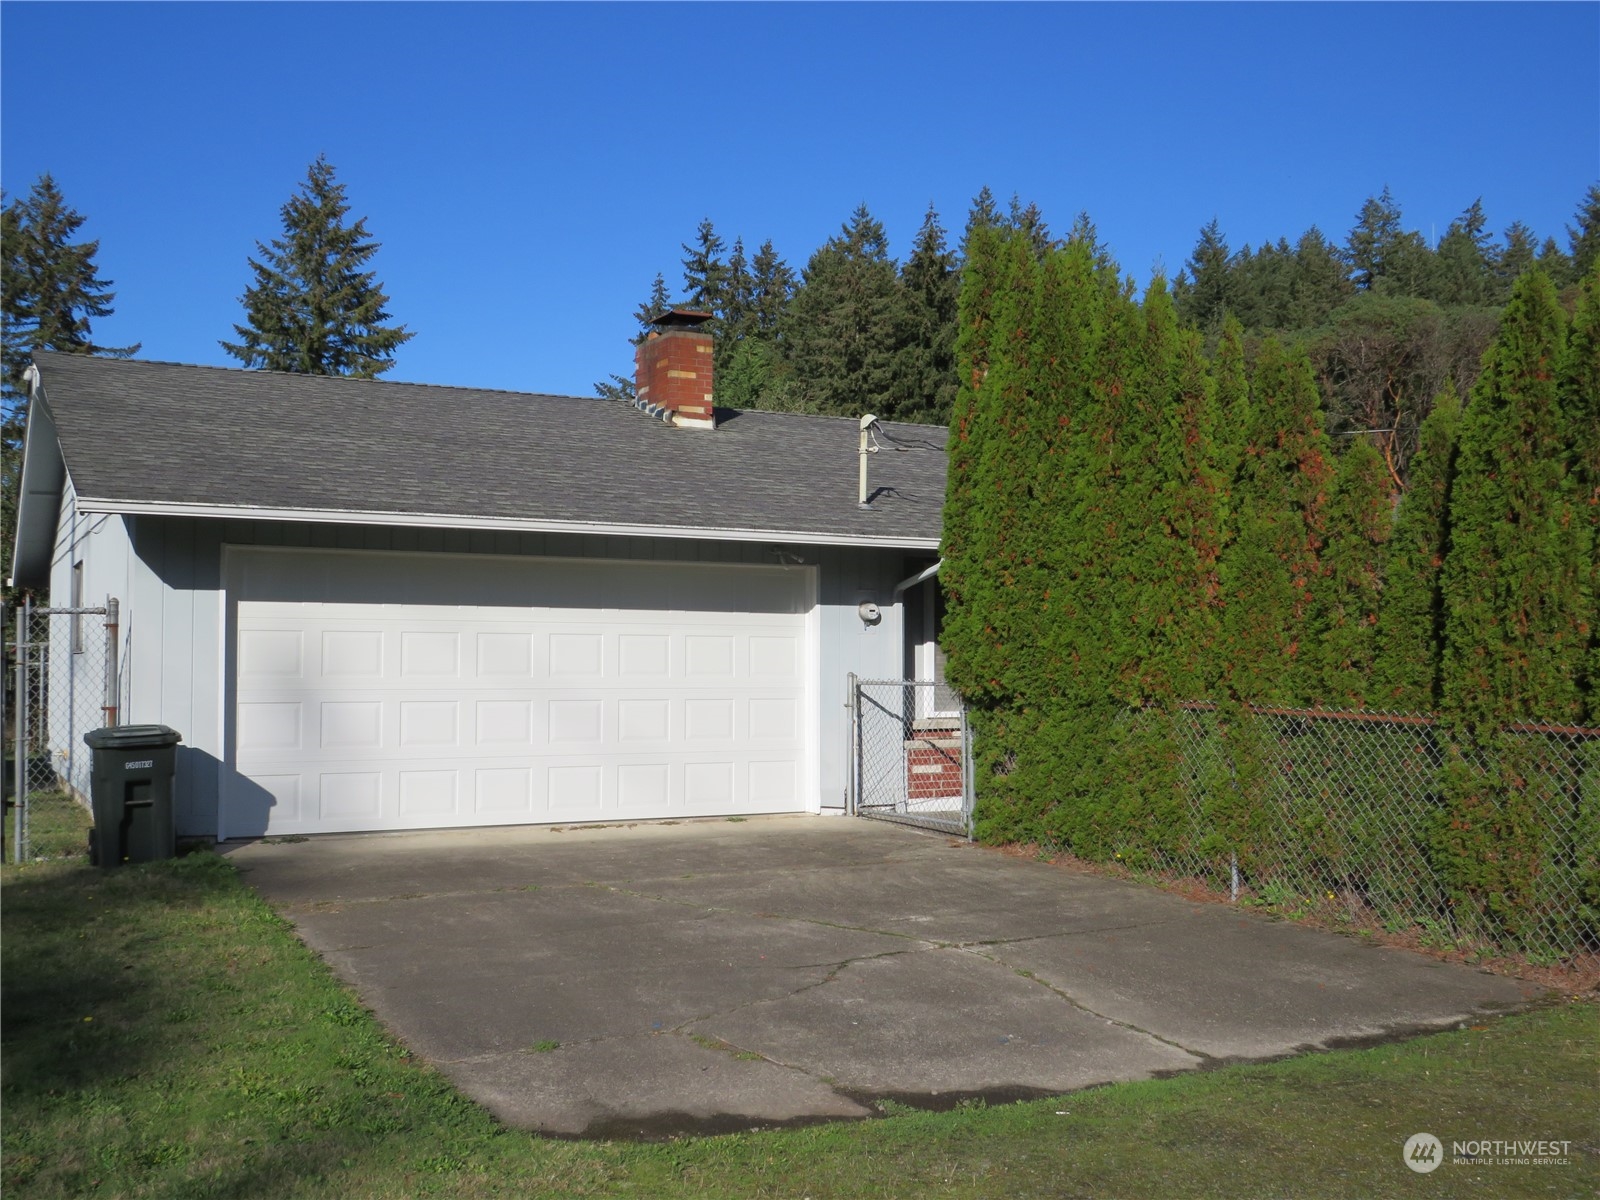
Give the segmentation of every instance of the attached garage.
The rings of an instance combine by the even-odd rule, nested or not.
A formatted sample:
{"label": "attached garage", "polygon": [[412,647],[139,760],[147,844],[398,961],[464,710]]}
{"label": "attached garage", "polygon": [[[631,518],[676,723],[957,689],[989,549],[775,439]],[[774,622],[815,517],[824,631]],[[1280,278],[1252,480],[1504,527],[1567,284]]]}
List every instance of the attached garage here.
{"label": "attached garage", "polygon": [[814,608],[815,572],[806,568],[231,549],[226,566],[234,618],[232,760],[224,809],[242,829],[276,834],[805,811],[814,740],[812,665],[807,615]]}

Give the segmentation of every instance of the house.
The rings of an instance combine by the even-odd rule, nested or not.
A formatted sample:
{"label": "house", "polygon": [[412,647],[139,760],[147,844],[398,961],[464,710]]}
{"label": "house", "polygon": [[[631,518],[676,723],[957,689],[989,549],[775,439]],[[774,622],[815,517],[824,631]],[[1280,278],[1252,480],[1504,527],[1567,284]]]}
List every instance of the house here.
{"label": "house", "polygon": [[636,352],[636,402],[554,396],[39,353],[32,375],[14,579],[54,600],[118,598],[123,642],[120,709],[124,723],[166,723],[183,733],[177,792],[179,833],[228,839],[255,835],[843,810],[849,773],[847,678],[931,678],[938,671],[936,565],[945,477],[945,429],[712,407],[710,338],[696,313],[669,313]]}

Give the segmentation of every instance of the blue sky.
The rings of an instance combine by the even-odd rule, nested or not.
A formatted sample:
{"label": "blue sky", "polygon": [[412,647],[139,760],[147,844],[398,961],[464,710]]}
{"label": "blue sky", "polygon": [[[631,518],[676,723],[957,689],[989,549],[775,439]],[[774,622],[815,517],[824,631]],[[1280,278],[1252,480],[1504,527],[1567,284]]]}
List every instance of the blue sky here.
{"label": "blue sky", "polygon": [[416,332],[387,378],[586,395],[606,373],[631,371],[630,316],[658,270],[677,286],[681,244],[708,215],[727,239],[772,240],[795,268],[864,201],[884,223],[900,258],[931,201],[955,237],[979,187],[1037,202],[1059,232],[1086,209],[1121,266],[1143,284],[1158,264],[1175,274],[1213,215],[1236,248],[1318,227],[1341,241],[1364,199],[1388,184],[1412,227],[1437,233],[1480,195],[1495,231],[1518,219],[1561,241],[1587,186],[1600,180],[1600,4],[641,5],[619,4],[83,4],[7,1],[0,8],[0,181],[11,198],[49,170],[101,243],[101,272],[117,283],[116,314],[94,330],[102,343],[143,342],[142,358],[229,365],[216,340],[232,336],[253,244],[279,232],[278,210],[323,152],[383,247],[375,261],[396,317]]}

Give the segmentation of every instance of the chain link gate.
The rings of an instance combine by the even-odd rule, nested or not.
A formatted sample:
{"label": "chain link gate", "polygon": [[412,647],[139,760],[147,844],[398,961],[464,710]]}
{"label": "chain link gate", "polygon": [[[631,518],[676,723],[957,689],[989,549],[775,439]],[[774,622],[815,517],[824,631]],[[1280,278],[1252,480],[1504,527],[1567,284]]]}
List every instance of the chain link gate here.
{"label": "chain link gate", "polygon": [[109,598],[105,607],[34,607],[30,601],[16,607],[12,639],[5,647],[8,668],[0,728],[4,728],[13,808],[9,844],[14,863],[28,859],[30,801],[46,793],[63,793],[87,804],[90,790],[91,754],[82,737],[91,730],[119,724],[118,601]]}
{"label": "chain link gate", "polygon": [[971,736],[964,705],[944,687],[931,681],[901,680],[859,680],[851,674],[848,689],[852,741],[849,811],[853,814],[972,838],[973,778],[971,763]]}

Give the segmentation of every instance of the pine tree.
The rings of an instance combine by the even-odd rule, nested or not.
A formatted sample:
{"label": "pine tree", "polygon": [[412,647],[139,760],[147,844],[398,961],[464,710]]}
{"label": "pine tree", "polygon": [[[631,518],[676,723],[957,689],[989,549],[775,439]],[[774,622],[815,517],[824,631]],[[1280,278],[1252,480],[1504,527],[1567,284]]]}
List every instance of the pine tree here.
{"label": "pine tree", "polygon": [[249,367],[288,372],[373,378],[393,368],[395,351],[415,335],[403,326],[390,326],[389,300],[374,272],[364,269],[380,248],[367,231],[364,217],[349,225],[344,186],[335,182],[333,167],[319,155],[300,191],[282,207],[283,238],[257,244],[258,259],[248,259],[255,280],[241,298],[247,323],[234,326],[239,342],[221,341],[222,348]]}
{"label": "pine tree", "polygon": [[1546,720],[1571,724],[1582,716],[1581,678],[1589,639],[1583,595],[1591,570],[1582,523],[1572,520],[1568,433],[1556,364],[1565,357],[1565,320],[1550,279],[1537,270],[1518,281],[1463,417],[1450,516],[1451,545],[1441,585],[1446,614],[1441,696],[1445,711],[1467,732],[1485,731],[1511,720]]}
{"label": "pine tree", "polygon": [[1320,681],[1314,700],[1338,708],[1363,708],[1373,698],[1380,603],[1385,584],[1385,547],[1391,532],[1390,478],[1381,454],[1364,436],[1358,436],[1339,460],[1327,510],[1327,541],[1320,559],[1324,580],[1317,589],[1314,622],[1319,639]]}
{"label": "pine tree", "polygon": [[1411,461],[1409,485],[1395,514],[1380,610],[1373,704],[1389,711],[1421,713],[1437,711],[1443,623],[1440,577],[1448,540],[1448,520],[1461,410],[1460,399],[1452,386],[1438,395],[1420,429],[1418,449]]}
{"label": "pine tree", "polygon": [[113,315],[113,281],[101,279],[95,262],[99,241],[75,242],[86,218],[68,205],[52,176],[46,173],[35,182],[27,196],[5,205],[0,198],[0,335],[0,487],[0,581],[10,577],[20,482],[21,456],[29,397],[24,375],[36,350],[123,357],[137,353],[139,346],[107,347],[93,341],[92,321]]}

